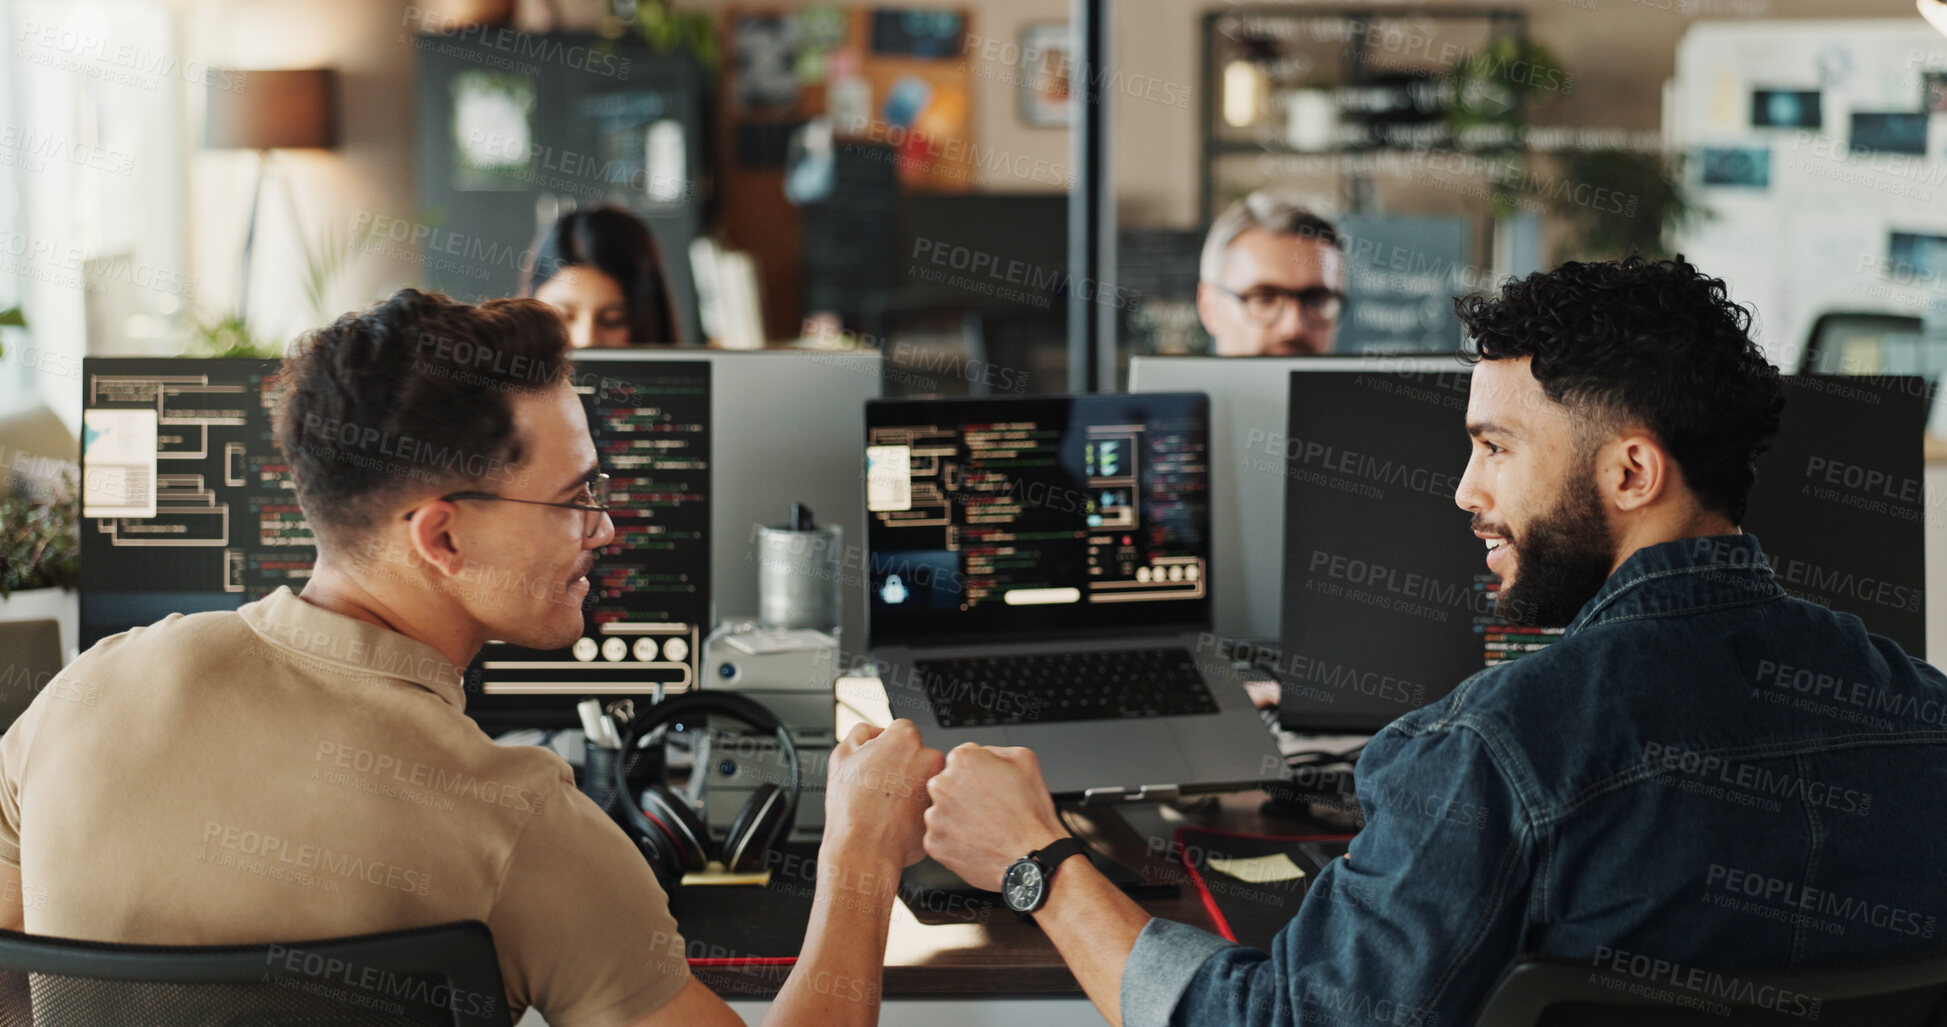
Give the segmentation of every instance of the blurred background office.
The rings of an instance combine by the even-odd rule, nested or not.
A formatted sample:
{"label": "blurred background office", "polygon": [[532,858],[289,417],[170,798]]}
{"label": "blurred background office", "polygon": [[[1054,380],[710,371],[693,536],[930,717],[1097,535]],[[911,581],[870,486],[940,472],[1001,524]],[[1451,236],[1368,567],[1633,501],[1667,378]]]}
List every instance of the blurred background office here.
{"label": "blurred background office", "polygon": [[[1254,5],[1203,0],[1057,5],[1020,0],[753,5],[691,0],[0,0],[9,45],[0,50],[0,457],[22,499],[8,510],[12,569],[67,534],[74,507],[44,503],[73,471],[82,419],[82,356],[277,355],[301,332],[410,284],[472,300],[532,293],[563,310],[581,346],[864,349],[883,354],[884,395],[1064,392],[1123,386],[1131,356],[1217,352],[1198,298],[1205,241],[1219,212],[1260,189],[1290,198],[1333,227],[1337,297],[1261,298],[1259,314],[1330,315],[1333,354],[1449,352],[1462,342],[1450,297],[1565,260],[1683,252],[1756,307],[1759,338],[1787,370],[1936,374],[1947,329],[1947,41],[1909,0],[1511,0],[1495,4]],[[1101,65],[1082,73],[1077,16],[1102,12]],[[8,588],[72,579],[44,554]],[[1079,134],[1076,96],[1099,94],[1100,137]],[[1088,196],[1107,214],[1078,239],[1070,200]],[[1107,345],[1076,337],[1074,304],[1088,305]]]}

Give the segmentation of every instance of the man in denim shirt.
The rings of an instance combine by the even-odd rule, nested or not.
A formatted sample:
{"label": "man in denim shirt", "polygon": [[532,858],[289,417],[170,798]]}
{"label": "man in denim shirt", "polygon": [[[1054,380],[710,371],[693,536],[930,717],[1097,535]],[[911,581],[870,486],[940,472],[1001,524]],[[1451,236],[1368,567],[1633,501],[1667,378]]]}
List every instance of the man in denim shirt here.
{"label": "man in denim shirt", "polygon": [[[1473,449],[1457,494],[1503,583],[1498,611],[1525,623],[1568,626],[1551,648],[1471,676],[1443,700],[1400,718],[1369,742],[1357,772],[1368,823],[1345,858],[1326,868],[1267,954],[1145,913],[1080,859],[1059,864],[1037,918],[1105,1018],[1119,1024],[1462,1024],[1472,1019],[1500,971],[1524,951],[1576,957],[1701,1004],[1725,981],[1700,969],[1813,965],[1931,948],[1947,901],[1947,837],[1938,828],[1938,798],[1947,791],[1947,679],[1849,616],[1791,597],[1776,582],[1756,539],[1738,531],[1755,471],[1785,404],[1778,374],[1748,337],[1749,314],[1686,261],[1567,264],[1458,305],[1479,350],[1467,413]],[[994,889],[1008,863],[1063,836],[1031,751],[960,747],[932,781],[926,850],[975,885]],[[1806,1016],[1805,995],[1758,999]]]}

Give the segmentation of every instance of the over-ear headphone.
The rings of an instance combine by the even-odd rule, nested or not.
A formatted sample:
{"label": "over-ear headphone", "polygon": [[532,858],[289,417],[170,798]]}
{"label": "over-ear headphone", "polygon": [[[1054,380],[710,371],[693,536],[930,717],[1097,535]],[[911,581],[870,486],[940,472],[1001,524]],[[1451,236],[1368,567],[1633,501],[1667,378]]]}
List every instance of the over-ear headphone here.
{"label": "over-ear headphone", "polygon": [[[762,870],[770,854],[791,830],[802,789],[799,756],[786,728],[772,712],[751,698],[734,692],[690,692],[674,696],[652,706],[625,727],[619,758],[612,761],[612,812],[636,844],[667,891],[677,886],[685,873],[703,869],[712,857],[720,858],[728,872]],[[769,783],[760,785],[734,818],[720,848],[712,844],[708,827],[692,807],[660,781],[632,781],[630,771],[638,761],[638,743],[654,730],[686,717],[708,713],[721,714],[757,730],[772,732],[788,769],[788,788]]]}

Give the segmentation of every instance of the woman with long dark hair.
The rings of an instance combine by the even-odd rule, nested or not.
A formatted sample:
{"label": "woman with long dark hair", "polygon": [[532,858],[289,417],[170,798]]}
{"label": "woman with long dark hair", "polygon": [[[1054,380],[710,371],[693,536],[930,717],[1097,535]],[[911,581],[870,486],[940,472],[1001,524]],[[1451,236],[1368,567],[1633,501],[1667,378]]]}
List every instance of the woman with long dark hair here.
{"label": "woman with long dark hair", "polygon": [[645,224],[619,207],[603,207],[565,214],[540,234],[535,261],[522,292],[557,308],[568,323],[571,342],[575,348],[673,345],[678,342],[665,267],[659,249]]}

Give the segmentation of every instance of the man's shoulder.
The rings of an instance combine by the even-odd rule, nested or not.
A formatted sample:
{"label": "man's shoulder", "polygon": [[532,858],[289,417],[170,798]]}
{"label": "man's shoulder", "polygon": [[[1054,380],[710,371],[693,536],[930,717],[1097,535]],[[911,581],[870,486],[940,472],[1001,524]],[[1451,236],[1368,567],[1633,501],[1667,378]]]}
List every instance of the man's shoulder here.
{"label": "man's shoulder", "polygon": [[1650,721],[1674,710],[1659,694],[1677,685],[1628,656],[1632,643],[1617,635],[1586,631],[1560,639],[1544,649],[1481,670],[1466,678],[1445,698],[1399,719],[1387,729],[1409,745],[1416,738],[1435,745],[1445,736],[1471,737],[1538,807],[1544,807],[1594,774],[1605,774],[1630,756],[1632,738]]}
{"label": "man's shoulder", "polygon": [[1575,691],[1574,684],[1603,668],[1608,645],[1574,635],[1516,659],[1487,666],[1461,681],[1446,697],[1401,719],[1400,725],[1418,731],[1447,730],[1459,726],[1491,727],[1520,732],[1545,724],[1551,707]]}
{"label": "man's shoulder", "polygon": [[218,610],[189,613],[171,613],[148,625],[139,625],[103,638],[83,653],[81,658],[100,652],[105,653],[112,650],[138,651],[143,648],[190,644],[209,638],[249,634],[253,631],[238,610]]}
{"label": "man's shoulder", "polygon": [[207,611],[188,614],[172,613],[151,624],[138,626],[104,637],[83,652],[63,670],[61,676],[72,681],[96,681],[100,686],[119,681],[153,682],[164,677],[184,677],[194,680],[204,679],[207,666],[232,662],[251,647],[257,636],[237,611]]}

